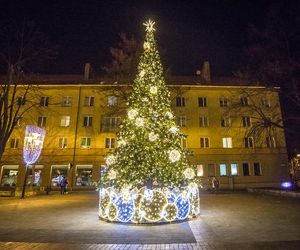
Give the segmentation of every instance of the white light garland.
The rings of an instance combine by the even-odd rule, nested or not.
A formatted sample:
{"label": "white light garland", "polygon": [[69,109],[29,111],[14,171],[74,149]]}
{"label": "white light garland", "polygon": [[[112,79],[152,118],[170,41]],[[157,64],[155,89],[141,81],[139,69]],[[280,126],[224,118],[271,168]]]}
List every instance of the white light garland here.
{"label": "white light garland", "polygon": [[125,140],[122,140],[118,141],[118,146],[121,147],[126,146],[126,144],[127,144]]}
{"label": "white light garland", "polygon": [[108,179],[112,180],[116,179],[116,174],[117,176],[116,171],[113,170],[109,170],[108,175]]}
{"label": "white light garland", "polygon": [[178,132],[178,128],[174,126],[172,126],[169,130],[169,132],[173,134],[177,134]]}
{"label": "white light garland", "polygon": [[170,150],[168,154],[170,162],[174,163],[175,162],[179,161],[181,157],[181,155],[179,151],[175,149],[174,150]]}
{"label": "white light garland", "polygon": [[131,120],[136,119],[134,118],[138,115],[138,111],[135,109],[130,109],[128,112],[128,118]]}
{"label": "white light garland", "polygon": [[195,177],[195,173],[193,169],[192,168],[188,168],[184,170],[183,175],[184,173],[185,178],[189,179],[193,179]]}
{"label": "white light garland", "polygon": [[106,165],[108,166],[113,165],[116,161],[115,156],[111,155],[107,156],[105,160],[106,160]]}

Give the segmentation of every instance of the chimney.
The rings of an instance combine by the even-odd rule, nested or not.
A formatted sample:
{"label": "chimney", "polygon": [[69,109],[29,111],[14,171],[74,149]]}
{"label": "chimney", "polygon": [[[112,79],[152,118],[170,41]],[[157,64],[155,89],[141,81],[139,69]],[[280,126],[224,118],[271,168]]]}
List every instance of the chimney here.
{"label": "chimney", "polygon": [[91,69],[90,63],[85,63],[84,70],[84,80],[89,80],[90,72],[90,67]]}
{"label": "chimney", "polygon": [[205,61],[203,64],[202,70],[201,74],[203,79],[204,79],[204,81],[208,83],[211,82],[210,64],[209,61]]}

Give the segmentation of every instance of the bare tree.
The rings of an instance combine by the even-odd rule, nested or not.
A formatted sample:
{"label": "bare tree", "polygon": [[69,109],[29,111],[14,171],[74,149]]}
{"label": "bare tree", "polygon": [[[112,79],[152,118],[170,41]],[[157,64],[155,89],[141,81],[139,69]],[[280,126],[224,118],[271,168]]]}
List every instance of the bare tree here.
{"label": "bare tree", "polygon": [[24,84],[26,76],[26,72],[28,72],[32,66],[53,55],[53,50],[49,49],[48,44],[44,36],[32,22],[23,22],[21,26],[11,20],[1,27],[0,32],[0,61],[2,66],[5,66],[5,76],[1,79],[0,90],[0,160],[1,160],[7,143],[14,129],[18,124],[24,115],[26,113],[35,106],[39,104],[34,97],[36,97],[35,86],[28,84]]}

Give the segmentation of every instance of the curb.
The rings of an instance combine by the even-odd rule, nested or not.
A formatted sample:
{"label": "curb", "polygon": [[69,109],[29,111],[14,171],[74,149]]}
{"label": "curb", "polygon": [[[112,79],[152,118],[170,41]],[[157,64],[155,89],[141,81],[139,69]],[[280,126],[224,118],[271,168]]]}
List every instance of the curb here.
{"label": "curb", "polygon": [[300,198],[300,192],[297,192],[288,190],[284,190],[266,189],[253,188],[249,188],[246,190],[250,193],[255,193],[271,195],[277,196],[290,197],[296,198]]}

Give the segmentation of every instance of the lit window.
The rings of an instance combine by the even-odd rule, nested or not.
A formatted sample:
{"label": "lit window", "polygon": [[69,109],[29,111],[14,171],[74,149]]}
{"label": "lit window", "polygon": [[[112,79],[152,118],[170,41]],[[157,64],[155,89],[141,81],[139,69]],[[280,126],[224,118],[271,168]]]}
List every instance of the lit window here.
{"label": "lit window", "polygon": [[219,102],[220,100],[220,107],[228,107],[229,106],[229,102],[228,98],[224,97],[220,97]]}
{"label": "lit window", "polygon": [[115,138],[106,138],[105,141],[105,148],[115,148]]}
{"label": "lit window", "polygon": [[226,116],[222,117],[221,118],[221,127],[230,127],[231,125],[231,121],[230,117]]}
{"label": "lit window", "polygon": [[62,101],[62,106],[71,106],[71,102],[72,100],[71,96],[63,96]]}
{"label": "lit window", "polygon": [[230,166],[231,176],[237,176],[238,174],[238,165],[235,163],[231,163]]}
{"label": "lit window", "polygon": [[121,122],[121,118],[119,117],[104,117],[102,121],[102,131],[112,131],[118,128]]}
{"label": "lit window", "polygon": [[226,138],[222,138],[223,146],[223,148],[232,148],[232,138],[228,137]]}
{"label": "lit window", "polygon": [[19,144],[19,138],[12,138],[10,141],[10,148],[17,149]]}
{"label": "lit window", "polygon": [[243,165],[243,175],[245,176],[249,176],[250,174],[249,163],[245,162],[247,163],[243,163],[242,167]]}
{"label": "lit window", "polygon": [[198,97],[198,106],[201,107],[207,107],[207,101],[206,97]]}
{"label": "lit window", "polygon": [[40,127],[44,127],[46,124],[46,117],[44,116],[39,116],[38,118],[37,125]]}
{"label": "lit window", "polygon": [[42,96],[40,102],[40,106],[48,106],[49,102],[49,97],[47,96]]}
{"label": "lit window", "polygon": [[221,164],[220,165],[220,176],[227,176],[227,165],[223,163]]}
{"label": "lit window", "polygon": [[241,105],[244,106],[249,106],[249,98],[247,97],[241,97],[240,100]]}
{"label": "lit window", "polygon": [[117,97],[115,96],[108,96],[107,99],[107,105],[110,106],[116,106],[117,104]]}
{"label": "lit window", "polygon": [[254,162],[253,165],[254,171],[254,175],[257,176],[261,176],[262,175],[261,171],[261,167],[259,162]]}
{"label": "lit window", "polygon": [[60,126],[67,127],[71,126],[70,125],[70,116],[61,116]]}
{"label": "lit window", "polygon": [[60,137],[58,141],[58,148],[65,149],[63,148],[67,148],[67,138],[65,137]]}
{"label": "lit window", "polygon": [[210,146],[210,141],[208,137],[201,137],[200,140],[200,148],[209,148]]}
{"label": "lit window", "polygon": [[185,105],[185,98],[181,96],[177,97],[176,98],[176,106],[179,107],[184,107]]}
{"label": "lit window", "polygon": [[91,144],[91,138],[89,137],[85,137],[81,138],[81,145],[80,143],[81,147],[82,148],[90,148]]}
{"label": "lit window", "polygon": [[248,137],[244,138],[244,140],[246,149],[247,148],[253,148],[254,146],[254,141],[253,137]]}
{"label": "lit window", "polygon": [[187,141],[186,137],[182,137],[180,140],[182,149],[183,148],[186,148],[187,146]]}
{"label": "lit window", "polygon": [[208,127],[208,117],[206,116],[200,116],[199,121],[199,126],[202,127]]}
{"label": "lit window", "polygon": [[177,125],[180,127],[186,127],[186,117],[184,116],[178,116],[176,120],[177,121]]}
{"label": "lit window", "polygon": [[242,123],[243,127],[250,127],[251,125],[251,120],[249,116],[242,116]]}
{"label": "lit window", "polygon": [[196,165],[197,172],[197,176],[200,177],[204,176],[204,165],[202,164],[198,164],[200,165]]}
{"label": "lit window", "polygon": [[272,136],[267,136],[266,139],[266,144],[268,148],[276,148],[276,142],[274,137]]}
{"label": "lit window", "polygon": [[94,106],[94,97],[92,96],[85,96],[84,102],[84,106]]}
{"label": "lit window", "polygon": [[84,127],[88,127],[92,126],[93,117],[91,116],[84,116],[83,125]]}

